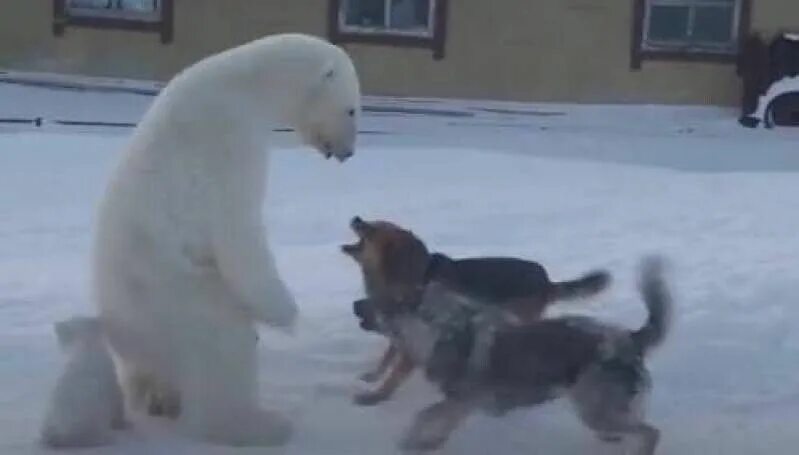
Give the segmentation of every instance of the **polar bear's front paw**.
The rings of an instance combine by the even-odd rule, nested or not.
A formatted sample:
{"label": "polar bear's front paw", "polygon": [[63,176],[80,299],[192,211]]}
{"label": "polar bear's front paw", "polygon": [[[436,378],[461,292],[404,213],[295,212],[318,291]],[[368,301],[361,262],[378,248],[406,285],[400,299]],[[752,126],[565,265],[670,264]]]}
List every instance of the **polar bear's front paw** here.
{"label": "polar bear's front paw", "polygon": [[267,306],[263,310],[263,321],[272,326],[293,334],[299,315],[299,308],[293,296],[286,289],[281,291],[275,291],[269,300]]}

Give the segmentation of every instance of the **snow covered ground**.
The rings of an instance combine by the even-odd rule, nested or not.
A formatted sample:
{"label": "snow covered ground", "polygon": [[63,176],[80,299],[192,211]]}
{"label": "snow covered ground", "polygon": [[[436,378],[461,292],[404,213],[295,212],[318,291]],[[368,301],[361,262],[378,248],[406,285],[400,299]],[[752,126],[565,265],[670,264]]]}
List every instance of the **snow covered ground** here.
{"label": "snow covered ground", "polygon": [[[351,301],[361,295],[358,269],[337,250],[340,243],[352,240],[346,224],[352,215],[389,219],[414,229],[431,247],[454,255],[485,254],[517,255],[542,261],[555,279],[566,279],[594,267],[608,267],[616,276],[614,288],[593,303],[563,308],[637,326],[645,315],[634,288],[635,266],[642,254],[661,251],[671,259],[678,312],[673,335],[651,360],[655,383],[650,419],[664,431],[660,454],[794,454],[799,441],[796,425],[799,415],[799,210],[795,201],[799,186],[799,133],[787,130],[748,130],[736,125],[733,112],[704,108],[533,105],[369,98],[360,151],[343,166],[296,147],[288,133],[279,135],[284,148],[274,154],[268,205],[273,243],[282,270],[303,308],[302,321],[295,337],[263,331],[260,352],[263,402],[293,416],[298,434],[285,449],[232,450],[194,444],[175,435],[164,420],[138,419],[134,428],[119,435],[116,446],[85,453],[158,454],[235,453],[326,454],[390,454],[414,412],[436,398],[431,388],[416,377],[389,403],[370,409],[351,405],[357,375],[376,358],[385,341],[359,331],[350,312]],[[0,123],[0,405],[0,454],[43,453],[34,441],[47,396],[61,363],[51,323],[76,313],[93,312],[88,297],[88,253],[95,206],[119,149],[125,144],[130,128],[63,125],[56,120],[135,122],[152,98],[139,95],[60,91],[0,84],[0,118],[42,118],[42,126]],[[443,454],[616,454],[614,446],[600,444],[576,422],[563,402],[495,419],[476,415],[459,430]]]}

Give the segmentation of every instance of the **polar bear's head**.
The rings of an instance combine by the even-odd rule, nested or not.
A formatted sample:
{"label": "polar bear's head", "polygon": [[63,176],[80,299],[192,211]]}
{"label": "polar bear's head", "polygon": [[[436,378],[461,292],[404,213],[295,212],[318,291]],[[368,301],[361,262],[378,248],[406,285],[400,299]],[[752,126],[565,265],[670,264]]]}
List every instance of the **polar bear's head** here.
{"label": "polar bear's head", "polygon": [[353,155],[357,132],[357,127],[361,109],[360,102],[360,89],[357,74],[349,58],[343,51],[339,50],[339,56],[323,67],[323,71],[319,75],[305,102],[300,106],[294,126],[305,144],[312,146],[327,158],[335,157],[342,162]]}
{"label": "polar bear's head", "polygon": [[344,161],[353,154],[361,108],[359,79],[351,58],[343,49],[320,38],[301,34],[278,34],[265,37],[222,52],[202,60],[175,77],[158,97],[149,117],[157,119],[147,123],[163,125],[166,120],[191,118],[203,135],[210,135],[211,122],[219,125],[221,141],[234,130],[257,136],[268,136],[275,127],[289,126],[296,131],[304,143],[317,149],[323,156]]}

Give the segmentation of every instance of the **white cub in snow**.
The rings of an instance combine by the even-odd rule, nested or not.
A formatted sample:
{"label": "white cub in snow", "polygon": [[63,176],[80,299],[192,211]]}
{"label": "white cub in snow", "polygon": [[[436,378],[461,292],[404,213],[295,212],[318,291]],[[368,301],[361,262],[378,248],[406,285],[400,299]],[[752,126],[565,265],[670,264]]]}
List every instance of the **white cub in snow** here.
{"label": "white cub in snow", "polygon": [[96,318],[76,317],[56,324],[55,329],[59,343],[68,356],[68,360],[52,394],[48,409],[41,432],[42,442],[48,446],[65,448],[98,446],[110,443],[112,439],[111,430],[124,427],[124,415],[122,394],[118,384],[113,362],[108,351],[100,322]]}
{"label": "white cub in snow", "polygon": [[270,137],[275,127],[288,126],[325,157],[344,161],[353,154],[360,107],[360,86],[352,61],[343,50],[318,38],[295,34],[269,36],[204,59],[178,74],[154,101],[134,133],[107,188],[98,215],[93,262],[94,296],[118,365],[118,370],[128,406],[179,419],[179,427],[195,438],[228,445],[278,445],[286,442],[291,434],[291,424],[280,415],[262,410],[258,404],[255,324],[263,323],[276,327],[292,327],[298,312],[293,296],[279,275],[262,222]]}

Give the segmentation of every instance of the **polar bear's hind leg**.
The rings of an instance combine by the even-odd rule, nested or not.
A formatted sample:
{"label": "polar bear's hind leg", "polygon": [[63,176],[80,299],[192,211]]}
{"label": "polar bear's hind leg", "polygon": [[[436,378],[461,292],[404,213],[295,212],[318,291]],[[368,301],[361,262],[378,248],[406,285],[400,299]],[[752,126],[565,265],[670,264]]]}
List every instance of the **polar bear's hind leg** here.
{"label": "polar bear's hind leg", "polygon": [[278,414],[260,409],[258,403],[256,352],[257,339],[251,323],[237,318],[231,313],[226,315],[220,314],[206,321],[193,321],[208,327],[198,328],[193,333],[216,333],[225,335],[194,340],[191,351],[182,356],[179,383],[181,406],[180,421],[184,430],[193,436],[213,443],[235,446],[276,446],[285,444],[291,436],[292,430],[290,422]]}
{"label": "polar bear's hind leg", "polygon": [[181,409],[180,394],[176,389],[164,384],[157,384],[150,389],[147,398],[147,411],[150,416],[161,416],[176,419],[180,416]]}

